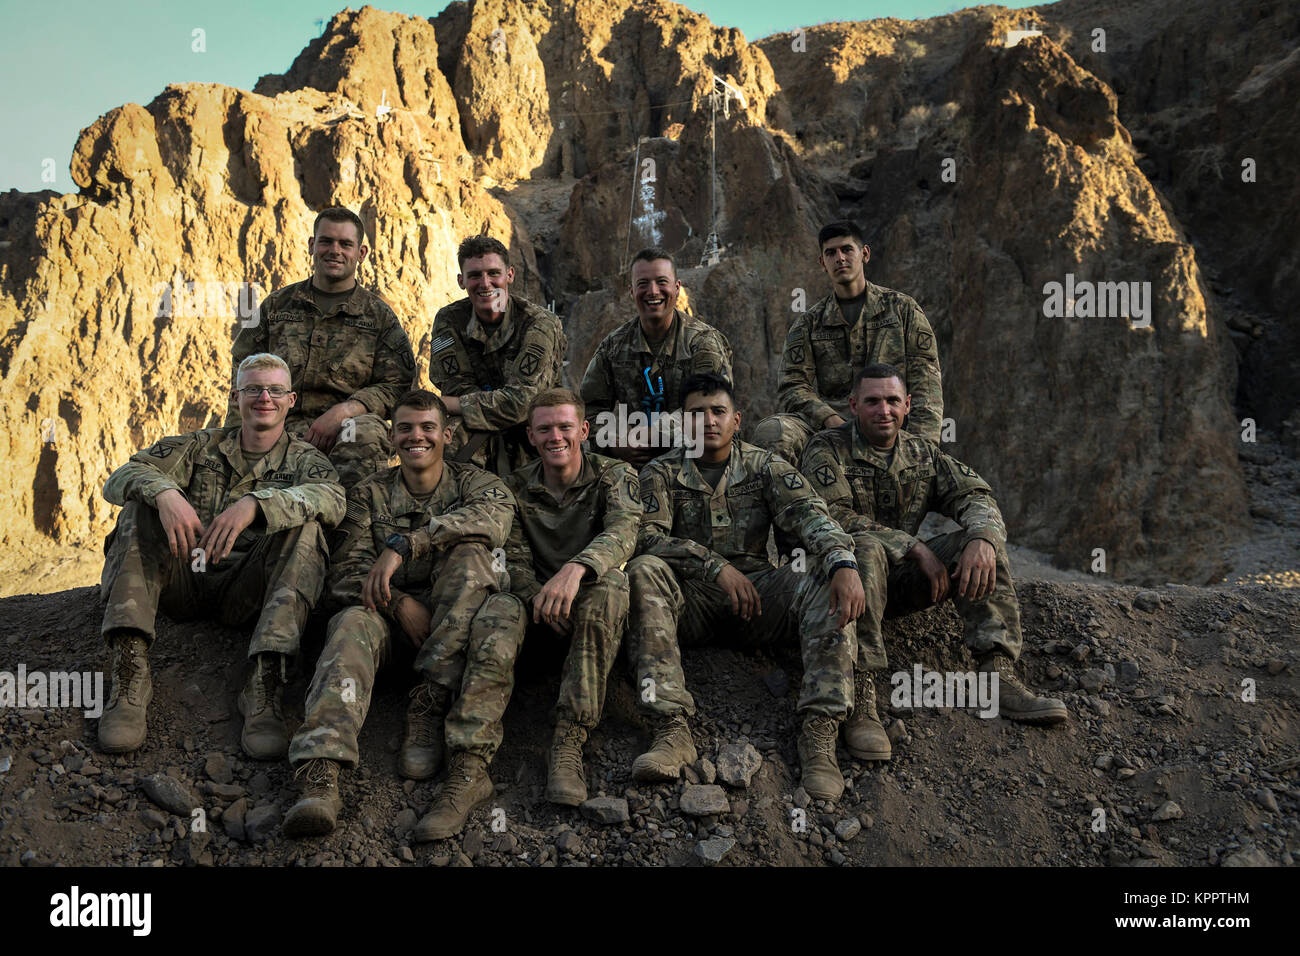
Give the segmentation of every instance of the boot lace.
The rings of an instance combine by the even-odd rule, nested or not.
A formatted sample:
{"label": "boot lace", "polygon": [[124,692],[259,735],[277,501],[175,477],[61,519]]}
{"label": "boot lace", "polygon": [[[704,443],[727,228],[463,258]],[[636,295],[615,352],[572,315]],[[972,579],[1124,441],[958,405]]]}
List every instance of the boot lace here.
{"label": "boot lace", "polygon": [[142,642],[135,638],[123,638],[118,642],[115,663],[113,690],[110,706],[116,703],[123,695],[132,705],[139,705],[143,692],[145,669],[144,651],[142,647]]}
{"label": "boot lace", "polygon": [[469,792],[472,777],[468,769],[468,761],[458,754],[453,759],[453,764],[449,771],[442,794],[442,798],[458,810],[462,809],[462,802]]}
{"label": "boot lace", "polygon": [[675,745],[675,739],[685,727],[685,719],[679,716],[674,717],[661,723],[654,731],[650,750],[673,750]]}
{"label": "boot lace", "polygon": [[432,685],[426,681],[422,681],[411,690],[408,711],[407,733],[406,737],[408,745],[428,748],[436,743],[441,729],[436,716],[441,710]]}
{"label": "boot lace", "polygon": [[574,724],[564,729],[560,740],[555,748],[554,769],[560,771],[566,771],[579,777],[583,777],[582,754],[583,732],[581,727]]}
{"label": "boot lace", "polygon": [[253,691],[250,709],[251,714],[261,714],[269,707],[273,715],[278,719],[282,719],[282,702],[277,691],[281,685],[281,681],[285,667],[285,658],[280,654],[280,668],[281,674],[277,675],[274,663],[267,659],[269,655],[261,654],[258,658],[251,686]]}
{"label": "boot lace", "polygon": [[806,725],[807,735],[812,746],[814,753],[826,755],[834,759],[837,725],[835,719],[828,717],[811,718]]}
{"label": "boot lace", "polygon": [[305,788],[303,794],[304,798],[314,797],[323,795],[335,788],[336,784],[337,771],[335,762],[324,758],[314,758],[301,765],[295,772],[295,781],[303,780]]}

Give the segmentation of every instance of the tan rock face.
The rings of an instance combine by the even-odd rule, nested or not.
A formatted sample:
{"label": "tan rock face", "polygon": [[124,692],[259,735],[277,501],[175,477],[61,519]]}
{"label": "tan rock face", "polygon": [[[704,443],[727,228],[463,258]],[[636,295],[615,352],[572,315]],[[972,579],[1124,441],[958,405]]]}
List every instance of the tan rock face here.
{"label": "tan rock face", "polygon": [[[524,295],[558,304],[571,345],[567,375],[576,384],[600,337],[633,314],[624,274],[629,253],[657,241],[676,253],[690,308],[729,335],[748,425],[773,409],[779,349],[793,311],[829,291],[816,260],[816,228],[844,214],[864,223],[874,250],[867,277],[915,296],[939,335],[954,451],[993,482],[1014,538],[1085,570],[1099,547],[1116,578],[1205,581],[1245,519],[1232,404],[1237,368],[1222,321],[1231,304],[1201,275],[1206,253],[1248,276],[1251,298],[1232,309],[1277,308],[1281,293],[1246,251],[1244,218],[1230,209],[1245,194],[1266,223],[1284,214],[1269,200],[1182,170],[1181,158],[1217,96],[1235,96],[1241,120],[1218,120],[1228,150],[1246,147],[1248,123],[1297,82],[1283,43],[1295,17],[1239,25],[1269,57],[1254,70],[1235,65],[1222,90],[1208,90],[1177,62],[1161,17],[1121,5],[1064,1],[1039,16],[1045,35],[1006,50],[1001,38],[1023,15],[986,7],[928,21],[827,25],[754,43],[674,3],[480,1],[452,4],[433,21],[367,9],[339,13],[283,74],[263,76],[252,93],[204,83],[171,86],[146,107],[130,103],[103,116],[80,137],[71,163],[79,194],[0,195],[0,408],[9,445],[0,466],[1,568],[32,568],[99,543],[114,517],[99,493],[107,474],[144,443],[219,420],[243,283],[266,291],[305,276],[311,220],[326,205],[349,205],[367,222],[373,251],[361,275],[393,304],[423,354],[434,311],[457,296],[455,245],[482,230],[508,241]],[[1151,283],[1149,328],[1116,317],[1060,318],[1045,313],[1045,285],[1075,280]],[[1259,241],[1286,276],[1296,271],[1294,234],[1275,228]],[[742,90],[711,136],[709,92],[714,72]],[[1246,369],[1274,390],[1297,365],[1246,355]],[[1225,41],[1180,4],[1164,4],[1201,47]],[[1113,58],[1089,52],[1091,21],[1115,22]],[[710,227],[726,249],[719,265],[699,266]],[[1256,148],[1265,161],[1294,144],[1294,128]],[[1296,326],[1277,323],[1267,333],[1286,346]],[[1194,211],[1208,189],[1221,211]],[[711,194],[710,163],[716,149],[718,194]],[[1176,112],[1189,97],[1201,112]]]}

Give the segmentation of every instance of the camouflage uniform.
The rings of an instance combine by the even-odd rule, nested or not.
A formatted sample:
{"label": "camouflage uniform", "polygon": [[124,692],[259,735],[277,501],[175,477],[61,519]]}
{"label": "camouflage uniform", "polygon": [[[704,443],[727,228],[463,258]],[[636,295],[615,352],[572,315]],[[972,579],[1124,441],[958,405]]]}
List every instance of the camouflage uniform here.
{"label": "camouflage uniform", "polygon": [[[471,465],[444,461],[443,476],[428,499],[420,502],[408,492],[398,466],[364,480],[349,491],[346,517],[338,532],[328,582],[327,602],[341,610],[329,620],[326,642],[309,689],[304,722],[295,735],[288,755],[293,763],[324,757],[354,767],[358,761],[357,736],[366,716],[377,669],[384,663],[393,637],[406,639],[394,611],[404,595],[431,609],[431,632],[416,655],[415,668],[456,700],[447,719],[447,746],[476,753],[489,762],[501,740],[501,719],[513,687],[513,663],[522,639],[523,611],[517,600],[503,591],[505,580],[492,551],[503,545],[513,513],[510,496],[501,480]],[[413,550],[390,580],[391,600],[387,606],[372,611],[362,606],[362,587],[389,535],[407,534]]]}
{"label": "camouflage uniform", "polygon": [[[537,392],[560,385],[567,342],[559,319],[554,314],[518,296],[510,295],[505,315],[496,327],[484,327],[475,313],[468,296],[439,310],[433,322],[429,376],[441,394],[460,398],[463,414],[453,421],[455,433],[446,453],[457,460],[467,460],[504,476],[534,458],[524,427],[528,403]],[[488,439],[470,454],[466,446],[476,435],[488,433]]]}
{"label": "camouflage uniform", "polygon": [[892,457],[873,449],[860,433],[855,417],[844,424],[820,433],[808,442],[801,464],[802,472],[827,502],[830,512],[853,538],[867,601],[867,611],[858,619],[859,666],[871,670],[885,668],[886,657],[880,630],[881,618],[911,613],[931,606],[929,581],[916,563],[903,557],[920,540],[915,535],[929,511],[939,512],[962,525],[963,531],[940,535],[924,543],[951,574],[964,547],[973,539],[987,540],[995,549],[996,583],[992,594],[978,602],[957,597],[953,583],[953,603],[965,622],[965,643],[978,655],[999,648],[1014,661],[1022,648],[1018,605],[1005,548],[1006,530],[989,486],[970,467],[941,451],[934,443],[900,430]]}
{"label": "camouflage uniform", "polygon": [[[354,417],[351,441],[343,431],[329,455],[345,488],[386,467],[393,450],[388,438],[387,420],[397,399],[412,387],[415,374],[414,356],[407,335],[395,313],[379,295],[356,285],[351,295],[322,315],[312,298],[309,279],[272,292],[261,304],[253,326],[240,329],[232,348],[232,388],[236,385],[238,365],[246,356],[262,352],[274,353],[288,363],[297,400],[286,421],[286,431],[301,439],[315,419],[339,402],[351,399],[366,405],[367,413]],[[231,397],[225,425],[239,424],[240,416],[236,399]]]}
{"label": "camouflage uniform", "polygon": [[867,364],[886,362],[903,372],[913,403],[906,424],[912,432],[935,442],[940,440],[943,412],[941,376],[937,347],[931,326],[916,302],[905,294],[867,282],[863,309],[857,322],[850,326],[832,293],[792,320],[784,347],[777,401],[782,412],[761,420],[754,431],[755,443],[776,452],[792,464],[798,462],[805,444],[833,415],[851,419],[848,400],[856,373]]}
{"label": "camouflage uniform", "polygon": [[[152,643],[157,608],[178,619],[192,618],[207,608],[228,626],[239,626],[257,618],[248,653],[296,654],[304,624],[324,585],[328,550],[323,528],[335,526],[343,517],[346,503],[334,467],[314,447],[285,435],[250,469],[240,449],[240,427],[205,429],[181,436],[164,438],[134,456],[110,476],[102,492],[110,503],[124,506],[116,526],[105,542],[106,561],[100,586],[107,605],[102,628],[104,635],[121,627],[139,631]],[[258,500],[259,517],[237,537],[231,552],[217,565],[200,554],[173,556],[156,507],[157,495],[169,489],[182,491],[205,528],[227,508],[249,493]]]}
{"label": "camouflage uniform", "polygon": [[[516,515],[506,548],[512,591],[522,600],[531,621],[533,599],[547,581],[567,563],[580,563],[589,569],[571,608],[572,631],[568,637],[570,648],[563,669],[556,717],[592,729],[600,721],[609,673],[618,650],[628,606],[627,577],[621,569],[634,552],[641,515],[638,476],[629,464],[586,452],[580,476],[558,501],[546,487],[540,459],[514,472],[507,482],[516,499]],[[534,625],[537,636],[559,637],[548,625]]]}
{"label": "camouflage uniform", "polygon": [[[644,707],[661,715],[694,714],[694,700],[685,687],[678,645],[704,642],[719,633],[743,645],[800,641],[804,672],[798,711],[842,718],[853,705],[853,665],[857,643],[852,621],[841,630],[829,612],[831,575],[838,564],[853,566],[852,539],[842,531],[795,467],[762,448],[735,441],[727,468],[713,490],[681,448],[654,460],[641,472],[643,516],[636,558],[627,566],[631,587],[629,654]],[[746,575],[761,595],[762,613],[747,623],[732,612],[730,601],[715,580],[727,563]],[[773,525],[793,535],[806,550],[806,569],[792,562],[775,569],[767,558],[767,538]],[[645,678],[653,679],[654,701],[647,700]]]}
{"label": "camouflage uniform", "polygon": [[[586,408],[586,418],[592,423],[593,435],[599,426],[598,417],[602,412],[615,412],[619,404],[625,405],[628,412],[674,412],[683,406],[682,385],[690,375],[713,371],[732,381],[732,352],[725,335],[697,318],[676,310],[662,354],[656,360],[641,328],[639,317],[630,320],[607,335],[597,348],[586,370],[580,389]],[[659,397],[652,396],[646,378],[646,369]]]}

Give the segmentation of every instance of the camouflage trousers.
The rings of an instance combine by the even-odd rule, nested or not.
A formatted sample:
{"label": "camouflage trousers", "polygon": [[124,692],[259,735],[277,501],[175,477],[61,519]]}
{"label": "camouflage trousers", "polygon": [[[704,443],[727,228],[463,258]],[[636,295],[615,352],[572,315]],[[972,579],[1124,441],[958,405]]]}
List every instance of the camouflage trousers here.
{"label": "camouflage trousers", "polygon": [[234,628],[256,619],[248,655],[266,652],[296,654],[308,615],[323,590],[328,550],[323,529],[315,520],[270,535],[246,529],[236,540],[234,551],[219,563],[200,563],[189,555],[173,557],[157,510],[146,504],[134,500],[126,504],[105,544],[106,560],[101,579],[101,593],[106,603],[102,634],[123,628],[139,631],[152,644],[158,609],[177,621],[208,616]]}
{"label": "camouflage trousers", "polygon": [[694,578],[680,580],[664,560],[651,555],[639,555],[627,565],[631,588],[628,652],[642,709],[662,715],[695,714],[695,703],[685,684],[679,646],[706,643],[718,639],[733,644],[753,646],[799,643],[804,671],[797,711],[844,719],[853,705],[853,668],[857,653],[855,624],[839,629],[830,613],[830,582],[823,575],[798,571],[791,564],[746,575],[761,596],[761,614],[747,622],[733,613],[730,600],[715,582]]}
{"label": "camouflage trousers", "polygon": [[759,421],[753,432],[752,443],[779,455],[789,463],[797,467],[804,448],[808,441],[816,432],[798,416],[786,414],[775,414]]}
{"label": "camouflage trousers", "polygon": [[[570,612],[571,632],[563,636],[546,624],[528,624],[534,642],[568,642],[568,650],[562,667],[560,688],[555,711],[556,719],[571,721],[589,729],[596,727],[601,718],[610,673],[619,649],[628,610],[628,577],[621,569],[613,568],[597,581],[582,584]],[[531,600],[525,603],[527,619],[531,623],[533,610]]]}
{"label": "camouflage trousers", "polygon": [[[473,752],[490,762],[502,740],[501,721],[513,689],[514,662],[523,638],[523,608],[518,599],[503,590],[504,576],[492,570],[492,555],[483,544],[462,543],[443,552],[434,565],[430,589],[409,594],[431,610],[431,633],[420,646],[414,664],[421,677],[438,685],[452,704],[446,718],[446,743],[449,750]],[[358,735],[368,712],[376,674],[390,656],[392,640],[411,640],[398,625],[389,623],[380,613],[355,605],[334,615],[328,624],[326,640],[308,691],[304,721],[292,740],[288,757],[293,764],[322,756],[351,767],[358,763]]]}
{"label": "camouflage trousers", "polygon": [[[387,420],[367,412],[352,419],[353,424],[350,431],[346,423],[328,457],[340,476],[340,482],[347,490],[370,475],[387,468],[395,451],[389,440],[389,426]],[[284,426],[291,436],[303,440],[315,417],[290,415]]]}
{"label": "camouflage trousers", "polygon": [[[867,601],[867,610],[858,620],[858,667],[868,670],[884,669],[887,663],[880,622],[886,618],[903,616],[932,607],[930,581],[915,562],[905,560],[891,566],[883,545],[868,534],[855,534],[855,554]],[[963,637],[966,645],[977,657],[997,648],[1014,660],[1018,659],[1022,644],[1019,609],[1005,549],[999,546],[995,550],[996,581],[993,593],[977,602],[956,596],[956,583],[950,580],[949,597],[964,623]],[[924,542],[951,576],[963,549],[964,532],[952,532]]]}

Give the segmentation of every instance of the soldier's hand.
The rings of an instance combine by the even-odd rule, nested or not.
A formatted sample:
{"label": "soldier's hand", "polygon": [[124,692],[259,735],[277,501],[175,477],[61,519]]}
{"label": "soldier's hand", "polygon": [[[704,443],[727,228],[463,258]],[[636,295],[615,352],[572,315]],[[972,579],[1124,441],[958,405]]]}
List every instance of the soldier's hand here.
{"label": "soldier's hand", "polygon": [[403,594],[393,612],[395,618],[412,644],[419,649],[429,635],[431,624],[431,613],[421,602]]}
{"label": "soldier's hand", "polygon": [[931,583],[931,602],[936,605],[947,596],[949,589],[949,582],[946,569],[929,548],[922,542],[918,541],[905,555],[906,559],[916,562]]}
{"label": "soldier's hand", "polygon": [[386,547],[377,558],[363,585],[362,600],[365,608],[376,611],[380,605],[386,607],[391,599],[390,582],[393,575],[404,562],[400,554]]}
{"label": "soldier's hand", "polygon": [[258,501],[250,495],[246,495],[215,517],[198,543],[198,547],[205,550],[212,564],[216,565],[231,552],[238,537],[257,518],[259,511]]}
{"label": "soldier's hand", "polygon": [[838,612],[837,627],[841,629],[862,615],[866,608],[865,592],[861,584],[859,573],[855,568],[844,567],[837,570],[832,577],[830,587],[830,613],[834,614]]}
{"label": "soldier's hand", "polygon": [[567,633],[568,629],[560,626],[568,623],[573,603],[579,591],[580,584],[588,569],[585,565],[569,562],[564,565],[554,576],[547,581],[533,600],[534,609],[533,616],[534,623],[546,623],[562,633]]}
{"label": "soldier's hand", "polygon": [[733,565],[727,564],[721,570],[714,581],[730,599],[733,612],[747,622],[753,617],[761,615],[761,600],[757,590],[749,579]]}
{"label": "soldier's hand", "polygon": [[966,545],[959,558],[952,576],[957,583],[957,594],[973,601],[982,599],[992,593],[996,580],[995,550],[988,541],[981,539],[974,539]]}
{"label": "soldier's hand", "polygon": [[314,420],[302,438],[327,455],[332,449],[337,441],[344,419],[349,417],[349,409],[346,403],[338,403]]}
{"label": "soldier's hand", "polygon": [[184,556],[188,560],[204,531],[202,524],[191,504],[179,490],[169,489],[156,495],[155,503],[162,525],[167,535],[172,557]]}

